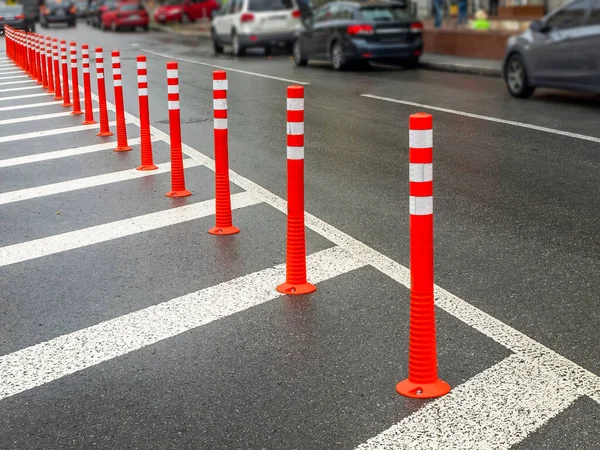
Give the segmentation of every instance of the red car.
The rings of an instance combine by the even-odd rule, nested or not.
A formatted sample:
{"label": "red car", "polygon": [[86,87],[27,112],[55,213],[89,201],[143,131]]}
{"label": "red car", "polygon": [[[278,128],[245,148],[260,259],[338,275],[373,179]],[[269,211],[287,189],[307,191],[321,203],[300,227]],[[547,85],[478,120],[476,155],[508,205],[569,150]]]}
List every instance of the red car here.
{"label": "red car", "polygon": [[221,7],[217,0],[167,0],[164,4],[156,9],[154,14],[154,18],[158,23],[163,24],[170,22],[182,22],[185,16],[189,21],[193,22],[198,19],[208,18],[212,18],[213,13]]}
{"label": "red car", "polygon": [[136,27],[140,27],[147,31],[149,30],[149,16],[143,5],[137,1],[133,2],[130,1],[126,2],[121,2],[109,8],[107,12],[103,13],[101,17],[102,24],[102,29],[105,30],[111,29],[116,31],[122,28],[128,28],[135,29]]}

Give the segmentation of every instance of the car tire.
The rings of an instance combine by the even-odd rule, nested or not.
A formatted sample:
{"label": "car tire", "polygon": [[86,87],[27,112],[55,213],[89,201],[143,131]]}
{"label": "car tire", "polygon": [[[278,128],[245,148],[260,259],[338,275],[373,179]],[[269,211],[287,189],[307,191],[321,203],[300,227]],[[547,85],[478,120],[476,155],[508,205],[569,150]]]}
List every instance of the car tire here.
{"label": "car tire", "polygon": [[238,34],[235,31],[232,35],[232,40],[233,52],[236,57],[240,57],[245,55],[246,51],[246,49],[241,45]]}
{"label": "car tire", "polygon": [[266,56],[270,56],[272,53],[272,47],[270,46],[265,46],[264,49],[264,55]]}
{"label": "car tire", "polygon": [[143,28],[144,32],[149,32],[149,25],[144,25]]}
{"label": "car tire", "polygon": [[222,45],[218,42],[218,39],[216,35],[215,34],[214,29],[211,34],[212,35],[212,39],[213,49],[215,54],[222,54],[224,49]]}
{"label": "car tire", "polygon": [[409,58],[401,60],[400,62],[401,66],[405,68],[406,69],[414,69],[418,67],[419,65],[419,57],[414,56]]}
{"label": "car tire", "polygon": [[341,43],[336,40],[332,45],[330,53],[330,57],[334,70],[341,71],[347,67],[347,63]]}
{"label": "car tire", "polygon": [[508,58],[504,71],[504,77],[509,92],[513,97],[520,98],[529,98],[533,93],[536,88],[530,85],[526,68],[521,55],[515,53]]}
{"label": "car tire", "polygon": [[76,21],[72,21],[67,23],[68,27],[72,28],[76,26]]}
{"label": "car tire", "polygon": [[308,63],[308,58],[307,58],[303,48],[302,43],[300,39],[298,39],[294,42],[293,53],[294,61],[297,67],[298,66],[306,66]]}

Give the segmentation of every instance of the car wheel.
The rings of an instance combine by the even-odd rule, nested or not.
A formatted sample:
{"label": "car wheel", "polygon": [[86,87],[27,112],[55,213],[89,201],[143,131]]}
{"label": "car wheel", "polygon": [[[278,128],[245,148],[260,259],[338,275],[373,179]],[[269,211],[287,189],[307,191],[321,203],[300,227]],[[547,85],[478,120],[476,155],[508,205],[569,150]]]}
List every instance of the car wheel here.
{"label": "car wheel", "polygon": [[68,23],[68,27],[72,27],[71,28],[76,26],[76,23],[77,22],[73,21]]}
{"label": "car wheel", "polygon": [[419,57],[414,56],[400,61],[400,63],[404,68],[409,69],[413,69],[418,67],[419,65]]}
{"label": "car wheel", "polygon": [[272,51],[272,47],[270,46],[266,46],[264,49],[264,55],[267,56],[271,55]]}
{"label": "car wheel", "polygon": [[215,54],[222,54],[223,52],[223,46],[219,43],[214,31],[214,29],[211,34],[212,34],[212,39],[213,49]]}
{"label": "car wheel", "polygon": [[238,35],[234,32],[232,36],[232,40],[233,52],[235,56],[244,56],[245,54],[245,48],[242,46]]}
{"label": "car wheel", "polygon": [[149,25],[144,25],[143,28],[144,32],[149,32]]}
{"label": "car wheel", "polygon": [[509,92],[513,97],[522,98],[530,97],[534,93],[535,87],[530,86],[526,69],[522,57],[518,54],[513,54],[508,61],[505,68],[505,79]]}
{"label": "car wheel", "polygon": [[305,54],[303,48],[301,41],[299,39],[295,41],[293,51],[294,61],[297,66],[306,66],[308,62],[308,59]]}
{"label": "car wheel", "polygon": [[333,65],[334,70],[340,71],[345,69],[347,64],[345,55],[344,54],[343,49],[340,43],[336,41],[332,46],[330,58]]}

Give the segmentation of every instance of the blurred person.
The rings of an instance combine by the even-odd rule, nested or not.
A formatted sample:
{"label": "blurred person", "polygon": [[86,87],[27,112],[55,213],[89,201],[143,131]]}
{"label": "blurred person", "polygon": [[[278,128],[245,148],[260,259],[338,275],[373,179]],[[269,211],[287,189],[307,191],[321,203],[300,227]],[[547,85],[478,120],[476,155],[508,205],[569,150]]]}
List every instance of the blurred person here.
{"label": "blurred person", "polygon": [[475,14],[475,19],[472,24],[474,30],[489,30],[490,28],[490,24],[488,20],[488,16],[484,10],[480,8]]}
{"label": "blurred person", "polygon": [[497,16],[498,12],[498,6],[499,0],[489,0],[489,16]]}
{"label": "blurred person", "polygon": [[434,24],[435,28],[440,28],[442,24],[442,20],[444,12],[445,3],[444,0],[433,0],[434,9],[435,13],[435,20]]}
{"label": "blurred person", "polygon": [[468,20],[467,16],[468,8],[468,0],[458,0],[458,10],[457,25],[460,25],[467,24]]}

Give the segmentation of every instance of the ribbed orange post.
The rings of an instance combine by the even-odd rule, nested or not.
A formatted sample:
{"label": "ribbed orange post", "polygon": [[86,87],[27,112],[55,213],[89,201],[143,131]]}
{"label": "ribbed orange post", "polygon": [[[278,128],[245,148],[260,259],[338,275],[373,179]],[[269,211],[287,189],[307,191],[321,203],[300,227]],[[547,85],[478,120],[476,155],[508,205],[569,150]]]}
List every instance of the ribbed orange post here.
{"label": "ribbed orange post", "polygon": [[90,73],[89,52],[89,48],[87,44],[82,44],[82,63],[84,86],[84,105],[85,115],[83,125],[90,125],[98,123],[94,120],[93,113],[93,106],[91,94],[91,77]]}
{"label": "ribbed orange post", "polygon": [[103,53],[103,49],[98,46],[95,50],[95,54],[96,70],[98,91],[100,126],[100,130],[97,136],[111,136],[114,134],[110,131],[108,117],[106,97],[104,64]]}
{"label": "ribbed orange post", "polygon": [[52,57],[53,63],[54,83],[55,95],[54,100],[58,101],[63,99],[61,90],[60,75],[60,70],[58,48],[58,42],[57,38],[52,38]]}
{"label": "ribbed orange post", "polygon": [[35,84],[43,85],[43,74],[41,61],[40,42],[40,36],[34,34],[34,49],[36,69],[37,79],[37,83]]}
{"label": "ribbed orange post", "polygon": [[220,235],[228,235],[235,234],[240,232],[239,228],[233,226],[232,219],[228,156],[227,92],[228,84],[225,71],[219,70],[213,72],[213,98],[214,120],[214,144],[215,166],[215,183],[216,221],[215,226],[209,230],[209,234]]}
{"label": "ribbed orange post", "polygon": [[46,66],[46,51],[45,40],[43,36],[39,36],[40,57],[40,61],[42,69],[42,89],[48,89],[48,74]]}
{"label": "ribbed orange post", "polygon": [[152,147],[150,128],[148,90],[147,68],[146,61],[146,56],[140,54],[137,58],[138,90],[139,104],[140,130],[141,164],[136,170],[155,170],[159,168],[153,164]]}
{"label": "ribbed orange post", "polygon": [[415,398],[430,398],[443,396],[450,391],[450,385],[438,378],[434,305],[433,208],[432,145],[432,116],[425,113],[419,113],[409,116],[409,159],[410,171],[409,175],[410,193],[409,205],[410,213],[410,276],[411,280],[410,297],[410,322],[409,339],[408,378],[397,384],[396,391],[402,395]]}
{"label": "ribbed orange post", "polygon": [[277,291],[287,294],[294,295],[307,294],[316,291],[316,287],[307,281],[306,258],[306,248],[304,214],[304,90],[302,86],[293,85],[288,87],[287,92],[287,154],[288,188],[287,238],[286,255],[286,282],[277,287]]}
{"label": "ribbed orange post", "polygon": [[178,62],[167,62],[168,105],[169,113],[170,142],[171,160],[171,173],[172,189],[165,195],[169,197],[181,197],[193,195],[185,187],[181,134],[178,73]]}
{"label": "ribbed orange post", "polygon": [[47,69],[48,87],[48,94],[55,94],[54,79],[53,73],[52,50],[52,37],[46,37],[46,45],[45,43],[46,51],[46,65]]}
{"label": "ribbed orange post", "polygon": [[71,107],[72,105],[70,100],[69,85],[68,67],[67,58],[67,49],[65,40],[60,40],[60,55],[62,70],[63,94],[63,107]]}
{"label": "ribbed orange post", "polygon": [[75,42],[70,42],[71,70],[72,89],[73,103],[73,109],[71,113],[73,115],[80,115],[84,112],[81,110],[80,101],[79,84],[77,58],[77,46]]}
{"label": "ribbed orange post", "polygon": [[120,56],[120,51],[112,51],[112,66],[115,102],[116,116],[117,142],[117,146],[114,151],[120,152],[133,150],[128,146],[127,137],[126,125],[124,113],[124,106],[121,69]]}

